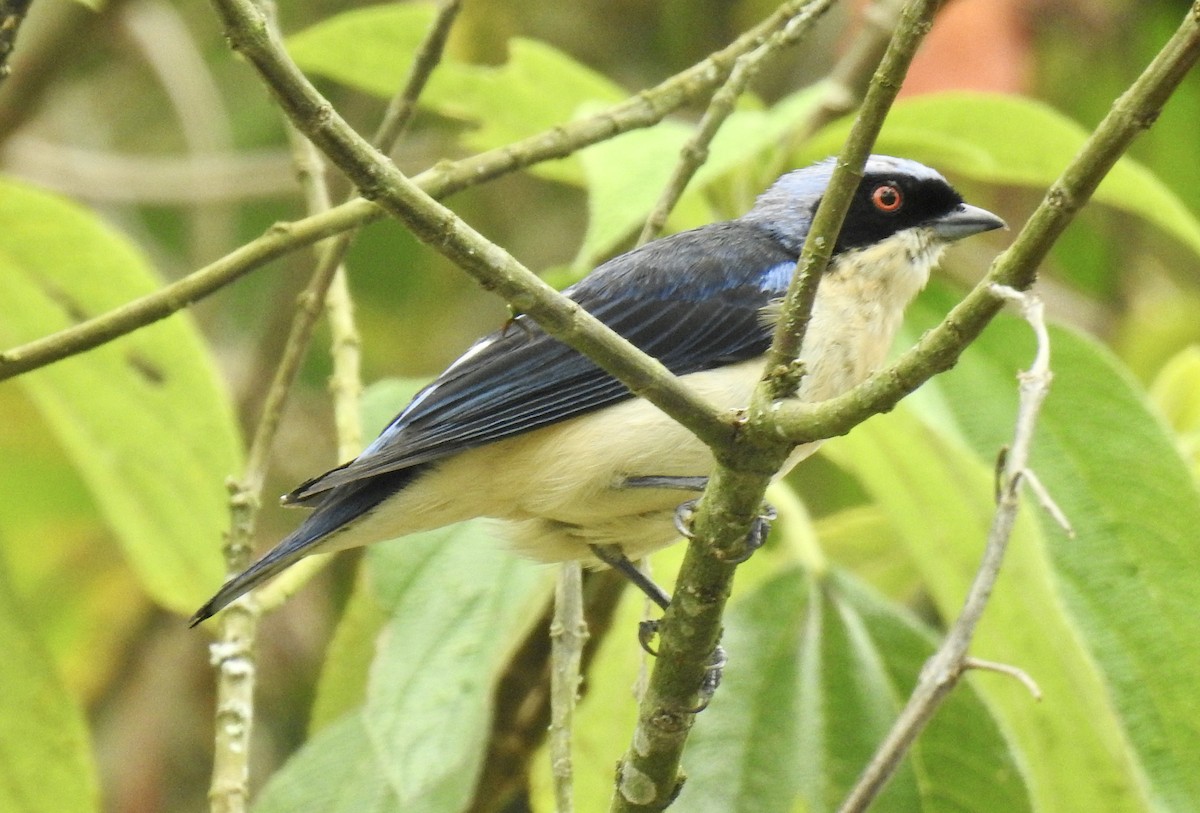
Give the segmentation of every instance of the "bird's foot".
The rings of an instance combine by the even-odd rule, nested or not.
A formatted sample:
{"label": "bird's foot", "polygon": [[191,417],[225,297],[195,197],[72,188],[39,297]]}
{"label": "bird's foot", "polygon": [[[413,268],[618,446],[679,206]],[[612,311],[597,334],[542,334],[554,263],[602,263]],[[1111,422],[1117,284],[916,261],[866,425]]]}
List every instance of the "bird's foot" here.
{"label": "bird's foot", "polygon": [[[735,557],[720,557],[726,562],[732,564],[741,564],[748,560],[765,542],[770,532],[771,524],[778,516],[776,508],[764,503],[762,512],[752,520],[745,542],[744,551]],[[689,500],[679,505],[674,514],[674,524],[677,531],[688,540],[694,538],[693,522],[698,500]]]}
{"label": "bird's foot", "polygon": [[736,557],[725,557],[724,561],[733,564],[740,564],[746,561],[760,548],[764,545],[769,535],[771,524],[778,516],[777,511],[773,506],[764,503],[761,513],[752,520],[750,528],[746,538],[744,551]]}
{"label": "bird's foot", "polygon": [[698,714],[707,708],[721,682],[723,675],[723,670],[728,660],[724,647],[718,644],[711,654],[705,673],[698,691],[699,701],[698,705],[690,711],[694,714]]}
{"label": "bird's foot", "polygon": [[[697,706],[691,709],[690,713],[699,713],[707,708],[722,680],[724,667],[727,663],[727,654],[722,646],[717,645],[711,654],[699,687],[697,693],[699,700]],[[645,652],[654,657],[658,657],[658,651],[653,647],[652,643],[660,628],[660,620],[645,620],[639,623],[638,632],[639,643]]]}
{"label": "bird's foot", "polygon": [[660,620],[656,619],[646,619],[638,623],[638,640],[640,645],[645,652],[653,657],[657,657],[659,652],[652,646],[653,639],[657,636],[660,626]]}
{"label": "bird's foot", "polygon": [[693,499],[680,504],[676,509],[673,519],[674,525],[678,533],[685,538],[690,540],[695,536],[693,528],[693,521],[695,516],[695,512],[698,504],[698,500]]}

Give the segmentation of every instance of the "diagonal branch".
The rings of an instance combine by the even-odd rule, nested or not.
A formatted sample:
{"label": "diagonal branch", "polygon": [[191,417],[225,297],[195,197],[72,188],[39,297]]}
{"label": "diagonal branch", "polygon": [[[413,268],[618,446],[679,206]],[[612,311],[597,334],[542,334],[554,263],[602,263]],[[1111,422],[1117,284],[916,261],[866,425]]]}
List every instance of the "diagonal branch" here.
{"label": "diagonal branch", "polygon": [[[814,0],[791,0],[725,48],[659,84],[601,112],[459,161],[443,162],[413,178],[413,182],[436,200],[544,161],[566,157],[586,147],[635,129],[653,126],[674,110],[701,98],[726,79],[737,57],[758,47]],[[207,296],[273,260],[335,234],[381,219],[386,213],[371,202],[359,198],[323,213],[290,223],[276,224],[259,238],[173,284],[82,323],[0,353],[0,381],[86,351],[163,318]]]}
{"label": "diagonal branch", "polygon": [[685,386],[659,362],[645,354],[549,286],[502,249],[493,244],[428,195],[374,149],[347,124],[295,66],[258,11],[248,0],[213,0],[232,46],[253,64],[297,127],[349,176],[365,197],[373,200],[408,227],[414,235],[451,259],[488,289],[498,292],[517,310],[533,317],[548,333],[589,357],[638,395],[650,401],[712,446],[726,445],[732,436],[732,422]]}
{"label": "diagonal branch", "polygon": [[791,443],[770,431],[769,404],[783,394],[790,394],[798,380],[793,375],[774,375],[778,367],[790,371],[808,321],[817,277],[828,261],[849,202],[876,134],[939,3],[934,0],[911,0],[874,77],[830,185],[817,212],[790,287],[767,372],[756,393],[749,420],[724,454],[718,450],[719,464],[702,498],[694,524],[695,537],[688,546],[674,595],[662,622],[660,648],[640,710],[632,746],[621,761],[611,810],[615,813],[662,810],[669,805],[682,784],[679,769],[682,751],[697,710],[696,696],[719,640],[723,608],[730,593],[737,554],[741,551],[753,517],[759,512],[765,489],[791,450]]}
{"label": "diagonal branch", "polygon": [[1135,138],[1155,121],[1165,103],[1200,58],[1200,1],[1185,16],[1178,29],[1132,85],[1119,98],[1047,194],[1009,248],[995,259],[988,274],[941,322],[892,365],[842,395],[814,405],[789,400],[773,412],[781,431],[798,443],[844,434],[873,414],[889,411],[904,397],[934,375],[951,368],[967,345],[981,332],[1004,304],[991,290],[997,284],[1024,291],[1033,284],[1038,267],[1053,244]]}
{"label": "diagonal branch", "polygon": [[882,790],[901,763],[915,739],[971,665],[968,649],[996,581],[1015,524],[1020,503],[1020,488],[1029,459],[1037,417],[1051,383],[1050,348],[1040,299],[1008,288],[998,288],[995,292],[998,299],[1018,302],[1037,339],[1035,359],[1029,370],[1019,374],[1019,407],[1013,437],[1005,460],[1003,484],[981,563],[964,602],[963,609],[938,650],[925,665],[909,700],[869,764],[841,807],[838,813],[862,813]]}
{"label": "diagonal branch", "polygon": [[678,202],[691,179],[708,158],[709,146],[728,117],[733,112],[735,104],[766,61],[784,47],[794,43],[810,29],[812,23],[829,9],[832,0],[821,0],[806,7],[759,47],[739,57],[725,82],[713,95],[693,135],[683,147],[671,178],[648,218],[637,240],[638,246],[648,242],[659,235],[671,211]]}

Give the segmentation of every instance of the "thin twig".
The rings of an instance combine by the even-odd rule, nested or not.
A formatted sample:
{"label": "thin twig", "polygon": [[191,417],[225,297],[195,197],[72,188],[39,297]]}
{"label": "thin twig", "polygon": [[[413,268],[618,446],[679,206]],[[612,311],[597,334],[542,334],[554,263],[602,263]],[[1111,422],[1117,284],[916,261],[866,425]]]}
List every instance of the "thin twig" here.
{"label": "thin twig", "polygon": [[[702,498],[674,595],[660,626],[660,647],[630,746],[618,768],[617,786],[611,808],[616,813],[663,810],[675,796],[682,781],[679,772],[680,758],[697,708],[696,697],[718,641],[723,610],[732,586],[734,553],[742,550],[752,517],[758,512],[771,475],[782,465],[791,447],[770,432],[769,404],[786,389],[774,375],[757,389],[749,421],[724,453]],[[790,368],[808,319],[797,314],[811,308],[811,294],[805,294],[827,262],[853,189],[861,170],[891,101],[938,3],[912,0],[875,75],[832,182],[821,203],[798,265],[798,278],[806,271],[810,278],[793,281],[771,354]]]}
{"label": "thin twig", "polygon": [[1027,468],[1023,473],[1023,478],[1043,509],[1060,527],[1069,538],[1074,538],[1076,534],[1071,522],[1062,509],[1053,498],[1032,468]]}
{"label": "thin twig", "polygon": [[[738,56],[758,46],[811,0],[791,0],[722,50],[657,85],[601,112],[459,161],[440,163],[411,180],[435,200],[547,160],[566,157],[581,149],[629,131],[652,126],[673,111],[700,98],[725,79]],[[160,290],[71,327],[0,353],[0,381],[91,349],[168,316],[231,283],[271,261],[331,235],[381,219],[387,213],[369,201],[360,198],[319,215],[290,223],[276,224],[263,235],[216,262]]]}
{"label": "thin twig", "polygon": [[573,719],[581,678],[580,666],[584,646],[588,638],[588,628],[584,619],[582,591],[582,569],[578,560],[561,564],[555,591],[555,611],[550,629],[551,645],[551,721],[549,737],[549,747],[557,813],[574,813],[572,756],[571,752]]}
{"label": "thin twig", "polygon": [[[1015,524],[1020,502],[1021,474],[1027,469],[1037,417],[1051,383],[1050,351],[1041,302],[1032,294],[1006,289],[1003,293],[992,291],[997,298],[1019,298],[1023,315],[1034,331],[1037,341],[1037,352],[1029,370],[1019,374],[1019,402],[1013,436],[1006,459],[1001,494],[980,565],[965,599],[963,609],[938,650],[926,664],[904,709],[840,809],[840,813],[859,813],[865,810],[898,768],[913,742],[970,665],[967,653],[976,628],[998,577],[1005,552]],[[1012,675],[1022,674],[1011,666],[998,669]]]}
{"label": "thin twig", "polygon": [[[328,287],[322,294],[330,320],[334,368],[331,385],[334,402],[334,417],[338,440],[338,461],[350,460],[362,451],[362,431],[359,413],[359,399],[362,389],[358,332],[353,319],[352,304],[342,260],[360,230],[354,227],[322,243],[314,278],[331,278]],[[389,103],[380,123],[371,141],[381,153],[389,153],[400,138],[432,71],[440,60],[442,50],[461,5],[460,0],[448,0],[439,9],[434,21],[418,49],[407,79]],[[258,599],[261,611],[268,612],[280,606],[328,564],[332,555],[320,554],[307,557],[260,590]],[[320,161],[319,152],[304,138],[305,151],[312,153],[312,160]],[[299,132],[289,123],[289,132]],[[330,208],[326,199],[324,209]]]}
{"label": "thin twig", "polygon": [[693,135],[683,147],[671,178],[649,216],[637,241],[638,245],[648,242],[659,235],[671,212],[681,197],[694,174],[708,160],[709,146],[734,108],[735,104],[767,59],[777,54],[783,47],[795,43],[832,4],[832,0],[822,0],[806,7],[758,48],[738,58],[728,78],[714,94]]}
{"label": "thin twig", "polygon": [[822,83],[823,90],[820,98],[798,127],[789,133],[781,155],[790,155],[828,123],[853,111],[860,103],[869,85],[872,74],[881,61],[898,21],[904,0],[876,0],[862,12],[863,25],[856,31],[848,48]]}
{"label": "thin twig", "polygon": [[1200,2],[1184,15],[1181,25],[1128,90],[1121,95],[1055,183],[1010,246],[993,263],[988,275],[950,312],[940,325],[928,332],[896,362],[845,393],[820,403],[784,402],[774,412],[778,429],[799,444],[843,434],[872,415],[887,411],[931,377],[952,367],[965,347],[983,330],[1003,304],[989,287],[997,283],[1023,291],[1033,283],[1038,267],[1056,240],[1132,142],[1156,120],[1164,104],[1200,58]]}
{"label": "thin twig", "polygon": [[990,661],[968,656],[964,660],[963,664],[964,668],[999,673],[1013,678],[1023,685],[1029,692],[1033,699],[1040,702],[1043,698],[1043,694],[1037,682],[1024,670],[1013,665]]}
{"label": "thin twig", "polygon": [[[253,713],[253,688],[255,673],[253,643],[261,608],[253,596],[245,596],[237,601],[246,608],[244,612],[227,613],[219,627],[218,640],[212,647],[217,668],[218,709],[210,803],[213,813],[241,813],[246,810],[249,797],[249,758]],[[236,574],[248,566],[264,481],[284,405],[302,365],[327,290],[337,269],[317,269],[299,300],[288,337],[254,432],[242,478],[231,482],[231,528],[224,551],[227,573]],[[310,213],[329,208],[329,200],[321,158],[309,142],[289,126],[288,131],[300,184]],[[233,669],[214,653],[235,650],[240,669]],[[274,4],[268,0],[261,0],[270,27],[274,27]]]}
{"label": "thin twig", "polygon": [[390,100],[380,124],[372,139],[382,152],[389,153],[405,130],[415,112],[419,98],[433,71],[440,62],[451,30],[462,6],[462,0],[444,0],[439,4],[433,23],[415,53],[414,61],[404,86]]}

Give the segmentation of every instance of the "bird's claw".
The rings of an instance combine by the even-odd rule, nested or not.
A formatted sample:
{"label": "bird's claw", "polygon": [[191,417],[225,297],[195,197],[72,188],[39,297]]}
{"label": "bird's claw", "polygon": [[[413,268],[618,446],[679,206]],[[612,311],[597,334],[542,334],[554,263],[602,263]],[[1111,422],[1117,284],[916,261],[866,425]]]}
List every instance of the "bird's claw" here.
{"label": "bird's claw", "polygon": [[698,501],[694,499],[680,504],[677,508],[674,514],[674,526],[681,536],[689,540],[695,537],[692,525]]}
{"label": "bird's claw", "polygon": [[736,565],[744,563],[760,548],[764,545],[770,532],[771,524],[778,516],[777,510],[769,504],[764,504],[761,513],[752,520],[745,542],[744,552],[736,556],[721,557],[725,562]]}
{"label": "bird's claw", "polygon": [[[720,684],[723,676],[723,670],[728,660],[724,647],[717,645],[711,654],[700,684],[697,690],[699,701],[695,707],[689,710],[696,715],[707,708]],[[659,632],[660,620],[642,620],[638,626],[638,637],[639,643],[645,652],[654,657],[658,657],[658,652],[652,645],[652,641]]]}
{"label": "bird's claw", "polygon": [[698,691],[699,701],[698,705],[690,711],[694,714],[698,714],[707,708],[722,680],[724,667],[727,663],[727,655],[722,646],[717,645],[711,655],[705,673]]}
{"label": "bird's claw", "polygon": [[660,621],[655,619],[647,619],[638,623],[638,641],[644,651],[648,654],[654,657],[658,657],[658,652],[652,645],[652,641],[658,633],[660,625]]}

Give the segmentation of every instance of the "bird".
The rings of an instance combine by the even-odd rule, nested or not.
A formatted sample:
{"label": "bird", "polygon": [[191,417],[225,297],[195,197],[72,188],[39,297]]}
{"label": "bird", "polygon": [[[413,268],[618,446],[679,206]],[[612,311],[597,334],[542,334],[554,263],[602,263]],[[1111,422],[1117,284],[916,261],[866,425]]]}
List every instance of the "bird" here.
{"label": "bird", "polygon": [[[715,466],[712,451],[691,433],[581,354],[547,334],[528,315],[518,315],[498,330],[478,340],[412,400],[357,458],[303,483],[281,501],[313,510],[299,526],[248,568],[230,579],[191,618],[192,627],[307,555],[351,548],[481,517],[493,518],[515,552],[546,563],[573,560],[618,567],[649,593],[629,562],[677,541],[680,490],[700,490]],[[833,158],[781,175],[742,217],[670,235],[608,260],[562,293],[660,363],[701,396],[724,410],[747,408],[812,219],[833,174]],[[946,248],[959,239],[1005,226],[1002,218],[965,200],[939,172],[914,160],[873,154],[867,161],[818,288],[800,356],[805,372],[795,397],[808,401],[824,400],[852,388],[883,363],[910,301],[923,288]],[[795,449],[781,475],[816,449],[817,442]]]}

